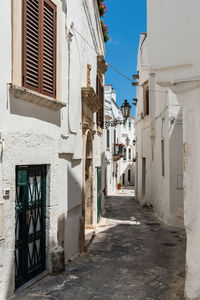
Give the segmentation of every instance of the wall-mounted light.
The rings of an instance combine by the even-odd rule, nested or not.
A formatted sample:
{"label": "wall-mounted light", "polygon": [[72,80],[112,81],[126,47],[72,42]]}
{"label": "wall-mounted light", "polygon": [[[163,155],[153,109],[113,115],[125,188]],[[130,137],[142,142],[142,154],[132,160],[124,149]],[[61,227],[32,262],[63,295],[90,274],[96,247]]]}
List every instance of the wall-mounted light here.
{"label": "wall-mounted light", "polygon": [[121,107],[122,115],[125,120],[127,120],[128,117],[130,117],[131,105],[127,102],[129,101],[125,100]]}
{"label": "wall-mounted light", "polygon": [[123,120],[117,119],[119,120],[110,121],[106,121],[105,124],[105,128],[107,128],[111,126],[112,127],[116,127],[118,125],[122,125],[124,122],[125,120],[125,123],[130,116],[131,106],[128,102],[129,101],[125,100],[121,107],[121,109],[122,115],[124,119]]}

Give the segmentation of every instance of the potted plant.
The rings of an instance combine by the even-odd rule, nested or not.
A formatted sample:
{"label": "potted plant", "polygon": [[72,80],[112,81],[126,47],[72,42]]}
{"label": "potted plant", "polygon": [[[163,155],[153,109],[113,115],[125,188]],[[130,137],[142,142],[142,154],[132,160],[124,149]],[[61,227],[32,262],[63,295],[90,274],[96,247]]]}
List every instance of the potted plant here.
{"label": "potted plant", "polygon": [[117,185],[117,189],[120,190],[121,190],[122,184],[120,181]]}
{"label": "potted plant", "polygon": [[98,3],[100,17],[104,17],[107,10],[106,5],[102,2],[104,1],[99,1],[99,5]]}
{"label": "potted plant", "polygon": [[[98,7],[99,11],[100,18],[101,18],[105,18],[104,17],[107,11],[107,8],[105,4],[104,5],[104,0],[97,0]],[[101,25],[103,33],[104,39],[105,44],[109,39],[108,30],[108,26],[104,23],[105,22],[101,19]]]}
{"label": "potted plant", "polygon": [[108,26],[105,24],[103,20],[101,20],[102,29],[104,37],[105,44],[109,39],[108,32]]}

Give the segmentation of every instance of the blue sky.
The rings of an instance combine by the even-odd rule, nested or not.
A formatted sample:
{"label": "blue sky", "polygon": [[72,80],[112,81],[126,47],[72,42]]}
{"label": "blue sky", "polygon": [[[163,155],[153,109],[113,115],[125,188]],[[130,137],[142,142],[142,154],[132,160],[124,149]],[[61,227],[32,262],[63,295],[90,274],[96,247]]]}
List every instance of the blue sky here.
{"label": "blue sky", "polygon": [[[131,79],[133,74],[136,74],[137,64],[137,55],[140,32],[146,32],[146,0],[104,0],[108,10],[105,18],[105,22],[108,26],[110,39],[106,44],[106,60],[121,72]],[[112,69],[110,67],[106,74],[106,84],[112,84],[117,93],[117,103],[120,107],[125,98],[132,104],[132,98],[136,97],[136,88],[132,87],[130,82],[117,73]],[[132,106],[132,114],[135,115],[135,107]]]}

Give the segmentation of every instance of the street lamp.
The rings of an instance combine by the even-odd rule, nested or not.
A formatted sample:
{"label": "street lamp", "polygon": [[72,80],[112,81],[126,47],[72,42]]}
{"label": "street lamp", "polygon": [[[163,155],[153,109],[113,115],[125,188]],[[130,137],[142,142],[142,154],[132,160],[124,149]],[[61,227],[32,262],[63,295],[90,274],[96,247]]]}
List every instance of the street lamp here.
{"label": "street lamp", "polygon": [[125,100],[121,107],[122,115],[125,120],[127,120],[128,117],[130,117],[131,105],[127,102],[129,101]]}
{"label": "street lamp", "polygon": [[121,107],[121,109],[122,115],[124,119],[124,120],[116,120],[110,121],[105,121],[105,128],[107,128],[111,126],[112,127],[116,127],[117,125],[121,125],[125,122],[123,121],[125,120],[126,122],[127,120],[130,116],[131,106],[128,102],[129,101],[125,100]]}

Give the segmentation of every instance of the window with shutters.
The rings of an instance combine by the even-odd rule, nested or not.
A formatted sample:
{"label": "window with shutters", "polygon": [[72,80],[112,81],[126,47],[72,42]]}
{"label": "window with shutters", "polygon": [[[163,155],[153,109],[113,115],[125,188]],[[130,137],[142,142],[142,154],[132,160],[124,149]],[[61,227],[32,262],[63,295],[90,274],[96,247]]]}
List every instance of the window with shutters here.
{"label": "window with shutters", "polygon": [[147,81],[143,86],[143,112],[144,116],[147,115],[149,115],[149,84]]}
{"label": "window with shutters", "polygon": [[102,84],[102,82],[99,76],[97,74],[96,81],[96,93],[101,102],[102,105],[100,110],[97,113],[97,124],[102,128],[104,128],[104,88]]}
{"label": "window with shutters", "polygon": [[123,160],[126,161],[126,157],[127,151],[125,147],[124,150],[124,155]]}
{"label": "window with shutters", "polygon": [[107,149],[111,148],[110,147],[110,131],[111,130],[107,129]]}
{"label": "window with shutters", "polygon": [[27,88],[51,97],[56,98],[56,5],[50,0],[23,0],[23,68],[22,77],[23,86]]}

